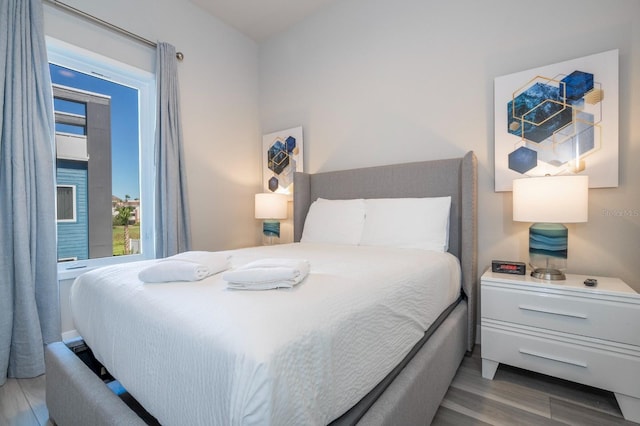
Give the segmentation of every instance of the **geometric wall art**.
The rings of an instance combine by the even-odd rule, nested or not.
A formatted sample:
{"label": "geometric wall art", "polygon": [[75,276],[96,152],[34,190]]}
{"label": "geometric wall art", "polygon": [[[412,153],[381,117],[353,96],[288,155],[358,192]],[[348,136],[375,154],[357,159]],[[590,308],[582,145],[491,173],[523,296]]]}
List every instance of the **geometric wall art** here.
{"label": "geometric wall art", "polygon": [[265,192],[273,192],[291,194],[294,174],[296,171],[303,172],[303,147],[302,128],[301,126],[264,135],[262,148],[263,156],[263,184]]}
{"label": "geometric wall art", "polygon": [[512,180],[528,176],[561,175],[589,175],[589,187],[618,187],[618,49],[495,78],[494,85],[495,129],[495,191],[512,191]]}

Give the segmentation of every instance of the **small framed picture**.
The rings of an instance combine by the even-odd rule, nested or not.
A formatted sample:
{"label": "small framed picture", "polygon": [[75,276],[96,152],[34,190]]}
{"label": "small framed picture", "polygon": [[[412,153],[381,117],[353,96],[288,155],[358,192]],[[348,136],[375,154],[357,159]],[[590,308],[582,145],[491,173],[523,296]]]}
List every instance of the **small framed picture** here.
{"label": "small framed picture", "polygon": [[293,176],[296,171],[303,172],[303,137],[302,126],[267,134],[263,136],[262,150],[263,154],[263,184],[265,192],[273,192],[291,194],[292,192]]}

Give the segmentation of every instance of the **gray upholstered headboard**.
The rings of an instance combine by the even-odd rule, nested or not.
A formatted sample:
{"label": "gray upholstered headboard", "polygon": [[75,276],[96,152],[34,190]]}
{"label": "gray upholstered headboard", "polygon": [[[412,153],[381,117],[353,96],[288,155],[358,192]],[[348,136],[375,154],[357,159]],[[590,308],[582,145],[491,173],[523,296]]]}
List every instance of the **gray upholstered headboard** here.
{"label": "gray upholstered headboard", "polygon": [[450,195],[452,199],[450,223],[449,251],[460,259],[462,271],[462,286],[468,301],[468,349],[471,350],[475,341],[475,329],[477,294],[477,163],[475,154],[471,151],[461,158],[427,161],[312,174],[296,173],[294,179],[294,241],[300,241],[305,220],[310,204],[318,198],[335,199],[371,198],[433,197]]}

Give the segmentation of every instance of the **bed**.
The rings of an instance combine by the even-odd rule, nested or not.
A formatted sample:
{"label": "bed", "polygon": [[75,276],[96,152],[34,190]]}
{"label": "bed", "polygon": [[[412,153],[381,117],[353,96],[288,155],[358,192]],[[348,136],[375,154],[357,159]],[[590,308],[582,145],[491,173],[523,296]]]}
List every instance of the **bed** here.
{"label": "bed", "polygon": [[[294,243],[264,248],[251,248],[228,252],[233,268],[262,257],[303,257],[311,263],[311,274],[295,288],[260,292],[235,292],[226,290],[220,277],[210,277],[200,282],[148,286],[136,282],[139,271],[154,260],[87,274],[79,289],[74,316],[96,356],[139,402],[164,424],[305,424],[426,424],[432,419],[466,351],[472,350],[475,339],[476,278],[476,161],[472,151],[461,158],[313,174],[296,173],[294,189]],[[317,199],[340,200],[451,197],[447,253],[404,248],[335,246],[306,240],[303,226]],[[47,347],[47,403],[51,419],[58,424],[145,424],[142,420],[60,342]],[[424,292],[416,276],[428,276],[432,282],[458,281],[458,288],[443,287],[434,295]],[[372,319],[367,310],[369,293],[383,296],[387,315]],[[250,313],[227,322],[226,311],[240,311],[248,306]],[[415,287],[393,287],[388,284],[401,275],[402,282],[416,283]],[[407,333],[383,333],[384,329],[406,329]],[[170,309],[168,300],[176,300],[181,309]],[[255,356],[255,351],[268,353],[266,360]],[[222,353],[208,343],[221,342]],[[314,311],[322,326],[310,321]],[[125,329],[144,330],[136,334],[125,334]],[[217,299],[221,302],[212,309],[208,301]],[[422,265],[412,273],[408,265]],[[320,299],[323,310],[314,307]],[[367,352],[368,361],[358,358]],[[105,291],[107,281],[114,287]],[[350,286],[339,285],[348,279]],[[102,301],[93,305],[91,298]]]}

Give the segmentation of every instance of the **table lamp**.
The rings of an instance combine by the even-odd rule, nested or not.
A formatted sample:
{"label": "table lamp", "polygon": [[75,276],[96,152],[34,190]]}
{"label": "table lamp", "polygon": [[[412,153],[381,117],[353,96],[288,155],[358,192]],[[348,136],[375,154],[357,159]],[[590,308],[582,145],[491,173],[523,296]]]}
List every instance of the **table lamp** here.
{"label": "table lamp", "polygon": [[280,219],[286,219],[287,215],[287,205],[288,197],[286,194],[272,193],[260,193],[255,195],[255,219],[263,219],[263,242],[266,244],[274,244],[279,240],[280,234]]}
{"label": "table lamp", "polygon": [[548,280],[564,280],[565,276],[562,270],[566,268],[566,264],[568,252],[568,230],[562,223],[571,223],[586,222],[588,218],[588,176],[577,175],[549,176],[517,179],[513,181],[513,221],[534,222],[529,229],[529,249],[530,263],[533,270],[532,277]]}

